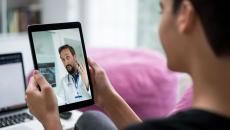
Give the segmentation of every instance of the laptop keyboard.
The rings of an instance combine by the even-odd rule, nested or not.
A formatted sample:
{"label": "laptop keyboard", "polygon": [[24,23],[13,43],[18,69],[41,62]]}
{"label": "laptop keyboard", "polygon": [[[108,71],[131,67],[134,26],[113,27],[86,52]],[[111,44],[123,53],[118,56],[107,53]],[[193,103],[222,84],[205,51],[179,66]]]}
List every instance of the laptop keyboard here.
{"label": "laptop keyboard", "polygon": [[33,120],[33,116],[32,116],[27,113],[21,113],[13,115],[12,115],[1,118],[0,119],[0,128],[12,125],[18,124],[23,122],[27,122],[28,121]]}

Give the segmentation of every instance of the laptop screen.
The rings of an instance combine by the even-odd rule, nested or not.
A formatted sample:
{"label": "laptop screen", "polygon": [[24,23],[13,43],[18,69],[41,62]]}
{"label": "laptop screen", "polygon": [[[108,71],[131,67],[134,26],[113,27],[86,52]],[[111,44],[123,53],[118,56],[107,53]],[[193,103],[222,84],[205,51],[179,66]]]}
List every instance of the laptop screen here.
{"label": "laptop screen", "polygon": [[25,98],[24,100],[25,92],[25,79],[24,75],[23,62],[21,53],[16,53],[12,54],[8,54],[0,55],[0,113],[25,107]]}

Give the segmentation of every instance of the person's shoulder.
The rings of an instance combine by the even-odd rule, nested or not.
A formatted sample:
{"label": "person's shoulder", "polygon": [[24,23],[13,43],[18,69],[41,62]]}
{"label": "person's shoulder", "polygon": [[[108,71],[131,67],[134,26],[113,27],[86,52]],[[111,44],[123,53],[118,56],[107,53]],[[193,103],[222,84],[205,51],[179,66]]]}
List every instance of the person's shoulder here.
{"label": "person's shoulder", "polygon": [[61,78],[61,82],[66,82],[68,80],[68,76],[70,75],[67,74]]}
{"label": "person's shoulder", "polygon": [[130,126],[124,130],[182,130],[178,128],[180,128],[180,126],[178,126],[178,122],[180,122],[181,121],[179,117],[175,116],[170,116],[172,117],[157,119],[144,121],[143,123],[138,124]]}
{"label": "person's shoulder", "polygon": [[189,111],[180,112],[167,118],[154,120],[144,121],[143,123],[131,126],[124,130],[167,130],[165,129],[174,130],[198,130],[209,129],[216,130],[220,129],[225,130],[229,130],[230,128],[230,121],[228,118],[224,118],[216,114],[205,111],[199,110],[187,110]]}

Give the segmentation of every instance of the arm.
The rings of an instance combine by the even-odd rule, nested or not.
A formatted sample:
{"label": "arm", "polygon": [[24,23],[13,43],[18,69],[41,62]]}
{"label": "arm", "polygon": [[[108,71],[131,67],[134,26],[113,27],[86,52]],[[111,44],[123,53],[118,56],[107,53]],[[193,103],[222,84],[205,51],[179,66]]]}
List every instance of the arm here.
{"label": "arm", "polygon": [[[60,121],[58,109],[57,104],[57,100],[53,92],[52,88],[42,75],[37,71],[34,71],[33,77],[31,77],[29,84],[26,91],[25,99],[27,103],[27,105],[31,113],[41,122],[45,129],[46,130],[62,130],[61,122]],[[38,88],[38,85],[40,87],[40,91]]]}
{"label": "arm", "polygon": [[109,81],[107,76],[104,70],[92,60],[89,59],[88,61],[90,66],[90,71],[94,89],[95,101],[98,106],[104,109],[104,110],[110,117],[119,129],[122,129],[132,124],[137,123],[142,121],[122,98],[113,88],[113,87]]}
{"label": "arm", "polygon": [[62,126],[60,121],[59,116],[55,115],[52,115],[47,118],[49,118],[46,122],[42,123],[45,130],[62,130]]}
{"label": "arm", "polygon": [[141,120],[136,114],[123,99],[120,95],[116,94],[112,94],[108,95],[109,99],[103,103],[102,107],[109,116],[114,122],[118,128],[118,129],[122,129],[128,126],[133,124],[142,122]]}

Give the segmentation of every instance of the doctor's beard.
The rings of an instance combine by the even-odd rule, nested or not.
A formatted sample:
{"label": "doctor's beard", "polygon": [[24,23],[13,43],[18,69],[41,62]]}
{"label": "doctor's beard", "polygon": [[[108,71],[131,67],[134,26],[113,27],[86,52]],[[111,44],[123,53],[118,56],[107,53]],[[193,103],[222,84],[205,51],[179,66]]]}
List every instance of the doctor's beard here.
{"label": "doctor's beard", "polygon": [[67,71],[70,75],[74,74],[76,71],[75,67],[74,67],[71,65],[66,65],[66,67],[65,67]]}

